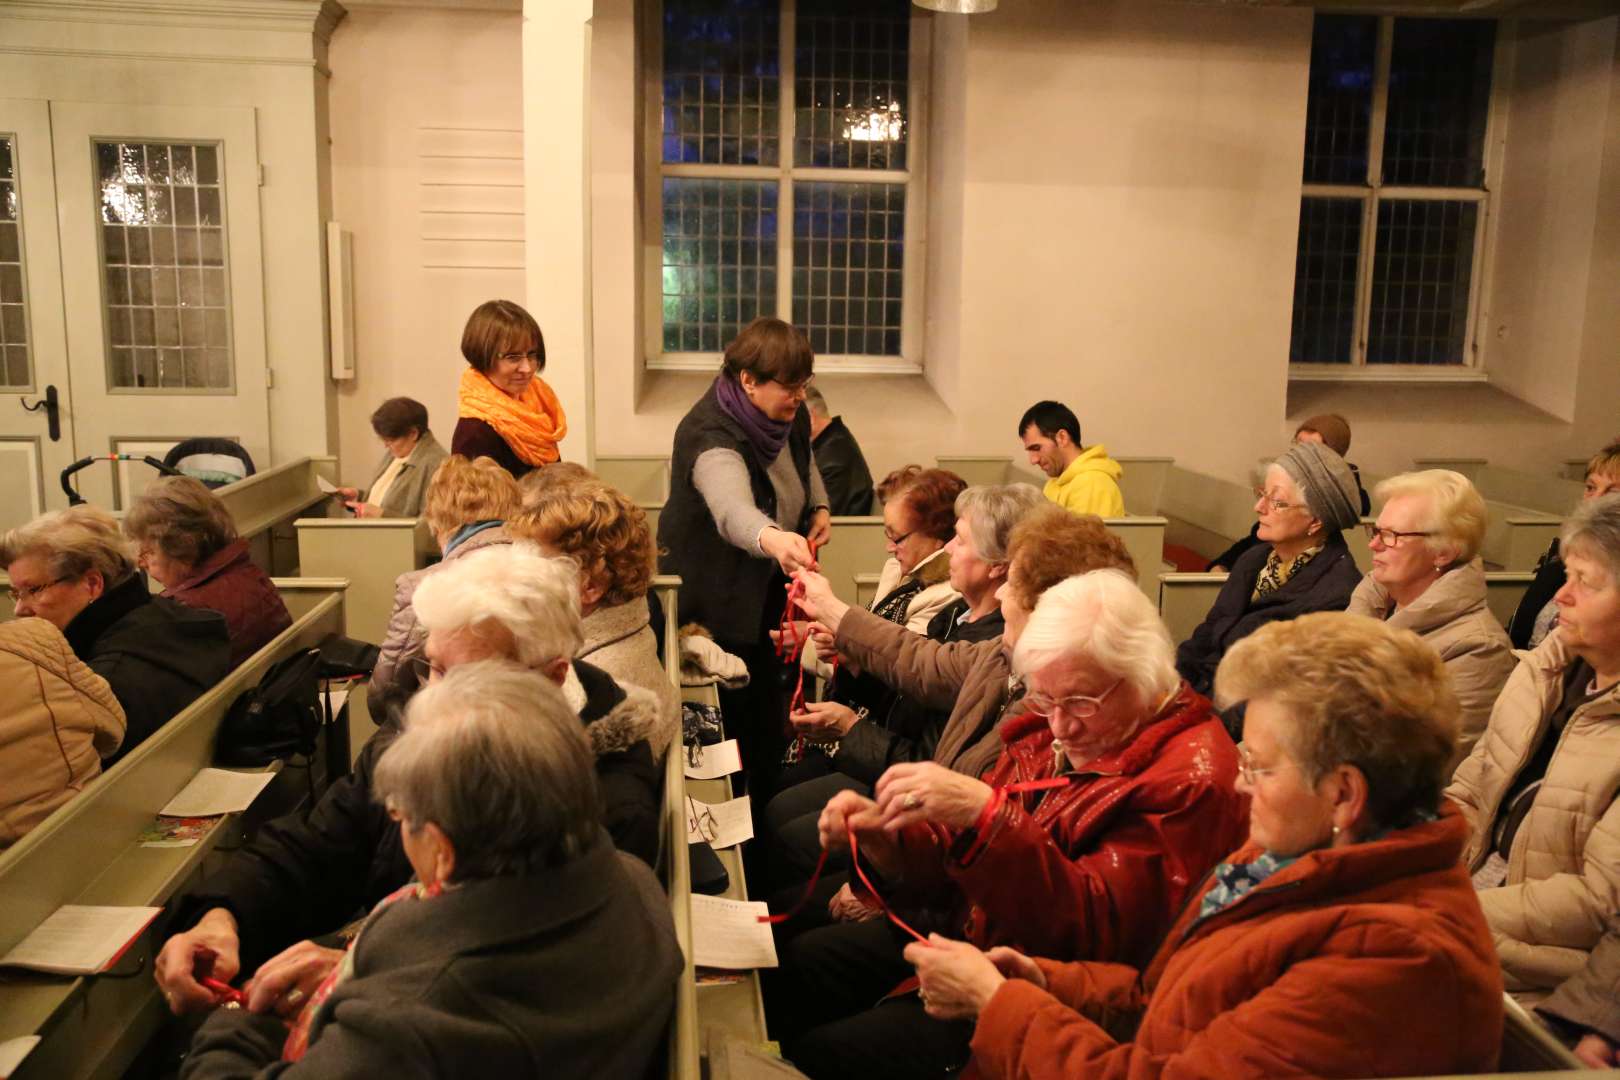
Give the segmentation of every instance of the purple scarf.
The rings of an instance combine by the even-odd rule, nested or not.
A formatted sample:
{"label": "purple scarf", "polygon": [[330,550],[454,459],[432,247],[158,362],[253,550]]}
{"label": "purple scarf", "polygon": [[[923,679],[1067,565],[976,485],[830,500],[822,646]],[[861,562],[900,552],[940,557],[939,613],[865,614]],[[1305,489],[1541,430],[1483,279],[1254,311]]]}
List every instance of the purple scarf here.
{"label": "purple scarf", "polygon": [[749,400],[739,381],[723,373],[715,379],[716,398],[721,409],[742,427],[762,465],[768,468],[778,457],[789,436],[792,426],[792,421],[777,421],[768,417]]}

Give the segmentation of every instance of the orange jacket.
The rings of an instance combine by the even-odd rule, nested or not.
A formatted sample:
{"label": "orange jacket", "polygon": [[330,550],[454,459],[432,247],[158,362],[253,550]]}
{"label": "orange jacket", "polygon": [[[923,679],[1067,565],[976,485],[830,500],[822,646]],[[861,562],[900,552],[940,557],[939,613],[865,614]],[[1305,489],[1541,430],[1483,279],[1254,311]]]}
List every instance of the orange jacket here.
{"label": "orange jacket", "polygon": [[[1012,979],[999,988],[977,1021],[970,1075],[989,1077],[1186,1078],[1411,1076],[1495,1071],[1503,1032],[1502,979],[1486,924],[1467,872],[1458,862],[1469,828],[1449,803],[1440,820],[1348,847],[1315,851],[1273,874],[1246,896],[1202,921],[1197,900],[1189,904],[1146,973],[1116,963],[1042,964],[1050,990]],[[1260,853],[1252,844],[1231,859],[1248,862]]]}

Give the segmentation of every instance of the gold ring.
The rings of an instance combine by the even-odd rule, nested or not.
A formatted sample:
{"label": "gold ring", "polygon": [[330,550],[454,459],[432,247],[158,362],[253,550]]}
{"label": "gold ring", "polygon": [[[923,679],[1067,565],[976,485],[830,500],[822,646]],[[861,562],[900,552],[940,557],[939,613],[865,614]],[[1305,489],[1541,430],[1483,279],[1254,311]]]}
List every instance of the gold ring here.
{"label": "gold ring", "polygon": [[908,810],[917,810],[921,805],[921,801],[914,792],[908,792],[905,796],[902,802],[903,809]]}
{"label": "gold ring", "polygon": [[295,988],[285,995],[285,1002],[290,1006],[296,1006],[304,1000],[305,996],[304,992],[299,988]]}

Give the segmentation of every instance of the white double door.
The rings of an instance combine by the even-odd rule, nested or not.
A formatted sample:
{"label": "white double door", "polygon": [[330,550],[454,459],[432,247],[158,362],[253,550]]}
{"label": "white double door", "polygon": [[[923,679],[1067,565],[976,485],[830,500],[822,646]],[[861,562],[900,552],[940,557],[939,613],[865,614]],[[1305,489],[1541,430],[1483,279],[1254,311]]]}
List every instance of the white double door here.
{"label": "white double door", "polygon": [[[62,469],[83,456],[130,452],[158,457],[183,438],[214,435],[239,441],[261,467],[269,461],[263,266],[255,124],[253,109],[136,106],[0,98],[0,530],[68,502],[58,479]],[[108,509],[123,509],[156,473],[145,465],[101,462],[76,474],[76,487],[89,502]]]}

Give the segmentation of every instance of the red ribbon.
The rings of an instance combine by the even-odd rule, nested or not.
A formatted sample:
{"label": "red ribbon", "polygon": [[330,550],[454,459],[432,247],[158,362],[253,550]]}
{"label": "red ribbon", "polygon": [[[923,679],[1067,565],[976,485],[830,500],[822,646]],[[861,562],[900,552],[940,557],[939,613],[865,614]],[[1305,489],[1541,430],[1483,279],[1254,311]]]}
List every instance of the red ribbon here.
{"label": "red ribbon", "polygon": [[[797,668],[797,676],[788,711],[790,716],[805,710],[804,683],[804,670],[801,663],[802,654],[809,639],[808,631],[801,636],[798,626],[801,614],[808,622],[808,616],[799,605],[806,591],[802,582],[794,581],[789,584],[787,598],[778,633],[777,656],[784,662]],[[820,545],[820,541],[810,539],[808,543],[813,563]],[[794,743],[796,753],[803,754],[805,737],[801,732]],[[837,656],[832,659],[832,667],[836,670]]]}
{"label": "red ribbon", "polygon": [[[985,846],[988,826],[1009,795],[1065,787],[1069,782],[1070,776],[1022,782],[994,788],[974,827],[978,835],[968,855],[975,854]],[[919,942],[929,944],[926,938],[897,915],[870,881],[859,863],[858,833],[847,829],[852,865],[859,880],[889,920]],[[782,914],[757,916],[759,922],[774,924],[786,922],[797,914],[809,900],[827,863],[828,851],[824,848],[803,894],[790,910]]]}

